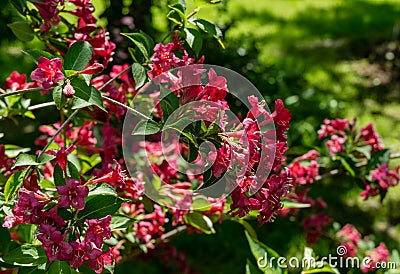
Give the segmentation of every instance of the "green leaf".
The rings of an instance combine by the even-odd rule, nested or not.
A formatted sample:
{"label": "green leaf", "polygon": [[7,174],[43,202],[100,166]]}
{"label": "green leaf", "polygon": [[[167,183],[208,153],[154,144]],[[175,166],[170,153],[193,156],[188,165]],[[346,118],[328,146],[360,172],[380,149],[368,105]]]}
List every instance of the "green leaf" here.
{"label": "green leaf", "polygon": [[11,3],[16,9],[20,14],[25,15],[27,10],[27,4],[26,0],[10,0]]}
{"label": "green leaf", "polygon": [[39,265],[32,267],[24,267],[19,269],[18,274],[43,274],[47,273],[46,268],[46,264],[41,264],[43,265]]}
{"label": "green leaf", "polygon": [[42,56],[48,59],[52,59],[56,57],[57,56],[52,55],[52,54],[45,51],[39,50],[28,50],[24,51],[21,51],[26,54],[30,57],[31,57],[33,61],[37,64],[38,64],[38,59],[41,55]]}
{"label": "green leaf", "polygon": [[44,164],[51,161],[56,158],[56,156],[45,153],[43,153],[37,160],[38,163],[40,164]]}
{"label": "green leaf", "polygon": [[86,204],[84,209],[78,213],[78,219],[82,220],[91,219],[97,219],[102,218],[108,215],[111,215],[117,211],[120,207],[123,201],[117,197],[115,197],[112,195],[99,195],[90,199]]}
{"label": "green leaf", "polygon": [[165,122],[168,118],[175,110],[179,108],[179,100],[178,98],[173,92],[161,85],[160,86],[160,98],[162,98],[160,103],[163,114],[163,121]]}
{"label": "green leaf", "polygon": [[188,162],[192,163],[193,162],[198,158],[199,151],[197,147],[191,142],[189,142],[188,145]]}
{"label": "green leaf", "polygon": [[119,230],[126,229],[132,224],[134,220],[126,216],[122,215],[115,215],[117,216],[113,216],[110,225],[111,230]]}
{"label": "green leaf", "polygon": [[213,224],[210,218],[204,215],[197,212],[193,212],[185,215],[184,218],[185,223],[196,228],[200,230],[206,234],[214,234],[215,232],[214,227],[213,229]]}
{"label": "green leaf", "polygon": [[72,107],[73,111],[75,109],[79,109],[87,107],[92,105],[92,104],[81,99],[77,97],[74,97],[72,103]]}
{"label": "green leaf", "polygon": [[8,251],[11,240],[10,231],[7,229],[3,227],[0,227],[0,251],[1,253],[5,253]]}
{"label": "green leaf", "polygon": [[130,39],[135,45],[138,48],[144,59],[144,60],[148,61],[149,59],[150,53],[152,49],[151,48],[151,44],[148,38],[144,34],[140,33],[122,33],[120,34]]}
{"label": "green leaf", "polygon": [[22,166],[39,165],[39,164],[36,160],[35,156],[28,154],[20,154],[17,158],[13,166],[12,165],[12,169],[16,167]]}
{"label": "green leaf", "polygon": [[105,183],[102,183],[97,185],[92,189],[90,189],[88,196],[105,195],[109,195],[113,196],[118,197],[118,195],[114,189],[109,185]]}
{"label": "green leaf", "polygon": [[358,147],[357,146],[355,150],[361,153],[368,159],[372,158],[371,157],[371,150],[372,150],[371,146],[367,145],[367,146]]}
{"label": "green leaf", "polygon": [[255,266],[254,265],[249,259],[247,259],[246,268],[246,272],[244,273],[249,274],[262,274],[262,272]]}
{"label": "green leaf", "polygon": [[384,163],[388,164],[390,160],[390,150],[388,149],[384,149],[380,150],[371,154],[371,158],[369,160],[367,164],[367,170],[369,171],[376,168],[379,164],[384,164]]}
{"label": "green leaf", "polygon": [[54,168],[53,176],[54,180],[55,186],[62,186],[66,185],[66,181],[64,175],[64,173],[61,167],[57,164],[56,164]]}
{"label": "green leaf", "polygon": [[184,37],[189,46],[194,52],[196,55],[197,57],[202,49],[203,39],[199,31],[195,29],[191,28],[185,28],[184,31]]}
{"label": "green leaf", "polygon": [[193,24],[203,31],[210,34],[218,41],[222,48],[226,48],[225,47],[222,41],[223,37],[223,36],[222,32],[220,28],[214,24],[206,20],[198,18],[191,18],[190,17],[189,22]]}
{"label": "green leaf", "polygon": [[84,69],[86,67],[90,60],[92,56],[92,46],[86,41],[79,41],[72,44],[72,45],[69,49],[64,59],[64,70],[71,70],[80,71]]}
{"label": "green leaf", "polygon": [[[335,268],[334,268],[327,264],[326,263],[323,267],[314,269],[307,270],[303,270],[301,273],[301,274],[305,274],[322,273],[329,273],[340,274],[340,272]],[[318,261],[317,264],[319,263]]]}
{"label": "green leaf", "polygon": [[283,201],[283,207],[284,209],[293,208],[307,208],[311,207],[311,205],[306,203],[303,203],[293,202],[289,200],[285,201]]}
{"label": "green leaf", "polygon": [[213,5],[218,4],[222,2],[222,0],[194,0],[196,6],[199,7]]}
{"label": "green leaf", "polygon": [[248,222],[243,219],[239,219],[241,218],[237,219],[237,222],[240,223],[253,239],[257,239],[257,234],[256,232],[249,222]]}
{"label": "green leaf", "polygon": [[49,268],[48,271],[49,274],[71,274],[71,268],[68,262],[64,261],[59,261],[57,260],[52,263]]}
{"label": "green leaf", "polygon": [[43,264],[47,262],[47,257],[43,248],[43,247],[35,245],[27,244],[28,245],[23,245],[7,253],[3,256],[3,260],[7,263],[12,264],[18,263],[16,264],[26,264],[39,265]]}
{"label": "green leaf", "polygon": [[13,158],[17,156],[21,153],[29,152],[32,149],[28,148],[23,148],[16,145],[10,144],[6,144],[5,146],[4,144],[5,150],[5,154],[9,157]]}
{"label": "green leaf", "polygon": [[207,211],[211,208],[211,204],[210,203],[206,198],[202,197],[198,197],[193,200],[191,207],[193,210],[206,211]]}
{"label": "green leaf", "polygon": [[138,89],[143,86],[147,79],[147,76],[145,68],[140,64],[138,63],[134,63],[132,66],[132,72],[135,83],[135,89]]}
{"label": "green leaf", "polygon": [[133,128],[132,135],[151,135],[160,132],[160,130],[161,130],[159,126],[155,121],[149,120],[141,120],[141,122],[140,120],[134,129]]}
{"label": "green leaf", "polygon": [[90,104],[91,105],[95,105],[101,109],[105,111],[102,100],[101,92],[94,87],[92,86],[88,86],[83,80],[76,78],[75,78],[71,80],[71,85],[74,87],[75,91],[75,96]]}
{"label": "green leaf", "polygon": [[66,173],[68,178],[72,178],[80,181],[80,174],[77,167],[70,161],[68,161],[67,166]]}
{"label": "green leaf", "polygon": [[62,87],[63,86],[56,86],[56,87],[52,89],[51,93],[54,101],[56,105],[57,109],[59,109],[59,110],[66,104],[67,100],[65,96],[63,96]]}
{"label": "green leaf", "polygon": [[[250,249],[252,253],[258,264],[258,268],[262,270],[265,273],[283,273],[286,272],[282,269],[278,267],[277,259],[280,257],[278,253],[264,244],[253,238],[250,235],[246,230],[245,234],[250,247]],[[266,256],[267,260],[268,258],[268,262],[264,262]],[[272,268],[269,268],[270,264],[272,264]],[[275,260],[271,260],[274,256]],[[265,268],[264,266],[265,263]]]}
{"label": "green leaf", "polygon": [[19,171],[11,175],[8,179],[5,185],[4,190],[4,198],[6,203],[8,203],[9,200],[14,194],[18,189],[22,183],[28,168],[25,169],[20,171]]}
{"label": "green leaf", "polygon": [[352,167],[351,161],[348,157],[348,159],[346,159],[342,157],[340,157],[340,159],[341,163],[346,170],[350,173],[350,175],[354,177],[356,174],[353,168]]}
{"label": "green leaf", "polygon": [[6,25],[12,30],[12,31],[17,38],[22,41],[27,42],[33,40],[34,36],[34,33],[31,28],[29,24],[25,21],[17,21]]}
{"label": "green leaf", "polygon": [[206,136],[218,135],[216,134],[221,133],[221,130],[217,123],[211,123],[208,128],[206,134]]}
{"label": "green leaf", "polygon": [[176,3],[172,5],[167,6],[172,10],[168,13],[167,17],[169,20],[180,26],[185,26],[187,23],[187,18],[185,15],[185,11],[186,11],[185,7],[181,4],[180,3]]}

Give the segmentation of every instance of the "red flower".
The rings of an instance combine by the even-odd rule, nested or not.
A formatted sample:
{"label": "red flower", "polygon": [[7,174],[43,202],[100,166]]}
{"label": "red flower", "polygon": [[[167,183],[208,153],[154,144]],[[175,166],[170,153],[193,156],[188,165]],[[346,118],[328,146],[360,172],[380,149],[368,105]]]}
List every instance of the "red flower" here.
{"label": "red flower", "polygon": [[10,75],[6,80],[4,85],[5,89],[10,89],[13,91],[26,88],[29,84],[26,81],[26,75],[18,73],[17,71],[13,71]]}
{"label": "red flower", "polygon": [[86,220],[86,223],[88,226],[85,237],[85,241],[91,242],[95,244],[98,248],[101,248],[104,238],[109,239],[111,238],[111,232],[110,227],[111,217],[112,216],[108,215],[105,217],[100,219],[96,219]]}
{"label": "red flower", "polygon": [[61,72],[62,68],[62,60],[59,58],[55,58],[50,60],[44,57],[38,57],[38,68],[34,70],[31,74],[31,79],[38,82],[42,84],[43,88],[48,89],[52,87],[56,83],[64,79],[63,73]]}
{"label": "red flower", "polygon": [[58,201],[59,206],[67,208],[67,207],[71,206],[76,209],[78,210],[82,210],[84,208],[85,204],[84,200],[87,196],[89,191],[88,187],[81,185],[81,184],[78,180],[74,179],[68,179],[65,186],[58,186],[56,187],[58,192],[60,195],[59,203]]}
{"label": "red flower", "polygon": [[379,135],[375,131],[372,124],[370,124],[365,127],[361,129],[361,135],[364,141],[364,145],[370,145],[372,149],[372,152],[375,152],[382,149],[383,148],[381,143],[380,140]]}
{"label": "red flower", "polygon": [[93,184],[100,183],[123,183],[126,178],[127,177],[122,169],[120,164],[115,160],[114,159],[115,167],[112,171],[111,171],[105,175],[99,178],[94,179],[92,182]]}
{"label": "red flower", "polygon": [[86,242],[81,242],[75,241],[70,243],[71,246],[73,250],[72,252],[70,261],[71,267],[76,268],[80,267],[83,263],[85,261],[89,259],[89,255],[90,245]]}
{"label": "red flower", "polygon": [[65,150],[64,147],[61,147],[58,151],[52,150],[46,152],[46,154],[48,154],[56,156],[56,160],[59,166],[65,171],[68,162],[67,155],[73,152],[76,148],[76,146],[75,145],[71,145],[70,147]]}
{"label": "red flower", "polygon": [[65,235],[62,235],[60,231],[55,227],[45,224],[41,224],[39,229],[40,233],[37,237],[42,243],[43,247],[50,262],[57,260],[65,260],[69,259],[71,254],[73,250],[70,244],[65,241]]}
{"label": "red flower", "polygon": [[89,257],[90,260],[87,265],[97,273],[102,273],[105,265],[109,265],[113,264],[114,260],[114,258],[113,254],[111,250],[106,252],[96,248],[93,248],[93,249]]}

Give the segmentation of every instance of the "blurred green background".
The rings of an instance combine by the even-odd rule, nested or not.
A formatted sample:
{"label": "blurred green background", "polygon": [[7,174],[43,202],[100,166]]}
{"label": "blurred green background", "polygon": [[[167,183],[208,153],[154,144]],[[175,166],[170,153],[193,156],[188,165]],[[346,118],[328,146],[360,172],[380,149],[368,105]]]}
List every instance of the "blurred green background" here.
{"label": "blurred green background", "polygon": [[[217,23],[223,31],[226,50],[222,49],[211,37],[207,37],[204,44],[205,63],[225,66],[246,76],[262,93],[272,107],[272,99],[281,98],[293,114],[289,138],[289,157],[302,154],[313,147],[317,141],[316,131],[324,118],[357,118],[359,128],[372,123],[383,138],[384,144],[400,153],[400,91],[400,1],[354,1],[314,0],[292,1],[226,0],[219,6],[202,8],[198,15]],[[359,196],[360,190],[354,188],[352,182],[343,177],[335,177],[316,183],[311,193],[313,197],[323,196],[328,205],[327,213],[331,213],[339,224],[353,223],[362,234],[375,234],[378,242],[383,240],[390,249],[400,247],[400,187],[392,188],[382,206],[377,199],[364,202]],[[218,233],[214,236],[181,234],[171,241],[180,251],[184,251],[192,268],[199,273],[244,273],[245,260],[250,254],[240,225],[226,220],[216,228]],[[121,38],[120,32],[143,30],[160,42],[168,26],[165,16],[168,9],[166,0],[115,1],[107,0],[94,0],[98,16],[102,17],[102,24],[107,25],[112,39],[118,43],[119,48],[114,60],[119,63],[131,62],[127,50],[128,41]],[[16,15],[6,6],[1,9],[0,40],[0,79],[1,83],[14,70],[29,74],[35,64],[22,53],[21,49],[41,48],[39,42],[24,43],[16,41],[6,24],[16,20]],[[285,217],[260,227],[253,222],[261,240],[287,257],[294,255],[301,256],[305,243],[301,222],[296,218]],[[30,144],[37,134],[31,121],[22,121],[19,127],[10,128],[10,123],[2,121],[0,129],[8,128],[2,141],[22,145]],[[130,273],[158,273],[160,269],[157,264],[134,262]],[[321,256],[337,250],[327,234],[314,248]],[[37,123],[50,123],[53,119],[44,112],[37,117],[44,117]],[[126,24],[121,14],[126,18],[133,17],[133,24]],[[188,0],[188,10],[195,5]],[[392,165],[400,164],[397,159]]]}

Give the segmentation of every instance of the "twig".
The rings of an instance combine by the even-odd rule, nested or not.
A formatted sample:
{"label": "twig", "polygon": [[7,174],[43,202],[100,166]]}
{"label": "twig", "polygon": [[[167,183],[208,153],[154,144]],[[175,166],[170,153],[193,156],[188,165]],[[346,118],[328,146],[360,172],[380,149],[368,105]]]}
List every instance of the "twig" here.
{"label": "twig", "polygon": [[119,106],[123,108],[124,108],[129,111],[133,114],[138,116],[146,120],[150,120],[154,122],[151,118],[136,110],[120,102],[106,96],[102,95],[102,97],[103,99]]}
{"label": "twig", "polygon": [[38,109],[43,108],[50,106],[54,106],[56,105],[55,102],[51,101],[53,102],[47,102],[35,105],[28,107],[28,111],[29,109],[30,111]]}
{"label": "twig", "polygon": [[108,81],[101,87],[97,90],[101,91],[107,86],[115,80],[120,76],[126,72],[133,67],[132,66],[131,64],[130,66],[129,66],[125,69],[119,73],[114,77],[112,78]]}
{"label": "twig", "polygon": [[47,143],[43,150],[42,150],[38,156],[38,158],[43,154],[52,143],[56,137],[70,121],[79,111],[81,109],[76,109],[75,111],[71,113],[71,114],[57,130],[56,132]]}
{"label": "twig", "polygon": [[14,95],[23,94],[29,92],[41,91],[45,89],[43,88],[27,88],[29,89],[25,89],[13,91],[1,94],[0,95],[0,99],[2,99],[2,98]]}
{"label": "twig", "polygon": [[[328,172],[321,175],[318,175],[314,180],[314,181],[318,181],[324,179],[324,178],[339,174],[340,173],[340,169],[333,169]],[[400,153],[395,153],[397,154],[392,154],[390,157],[390,159],[396,159],[400,158]],[[367,165],[367,162],[361,162],[354,165],[357,167],[362,167]]]}

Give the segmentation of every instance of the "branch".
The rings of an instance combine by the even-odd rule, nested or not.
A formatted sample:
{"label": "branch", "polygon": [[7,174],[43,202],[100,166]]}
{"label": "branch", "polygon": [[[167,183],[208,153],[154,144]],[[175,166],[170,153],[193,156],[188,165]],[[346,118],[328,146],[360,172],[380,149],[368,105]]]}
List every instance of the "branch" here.
{"label": "branch", "polygon": [[13,91],[1,94],[0,95],[0,99],[2,99],[2,98],[14,95],[24,94],[25,93],[38,91],[42,91],[45,89],[43,88],[27,88],[29,89],[25,89]]}
{"label": "branch", "polygon": [[119,106],[126,109],[127,110],[133,114],[142,118],[146,120],[150,120],[154,122],[151,118],[132,108],[120,102],[106,96],[102,95],[102,97],[103,99]]}
{"label": "branch", "polygon": [[[340,169],[333,169],[328,172],[321,175],[318,175],[314,180],[314,181],[318,181],[324,179],[324,178],[339,174],[340,173]],[[395,153],[397,154],[392,154],[390,157],[390,159],[396,159],[400,158],[400,153]],[[362,167],[367,165],[367,162],[361,162],[354,165],[357,167]]]}
{"label": "branch", "polygon": [[38,158],[44,153],[54,140],[56,137],[63,129],[71,120],[79,111],[81,109],[76,109],[64,122],[60,127],[61,128],[58,128],[56,132],[47,143],[43,150],[40,153],[37,157]]}
{"label": "branch", "polygon": [[29,109],[30,111],[38,109],[43,108],[50,106],[54,106],[56,105],[55,102],[51,101],[53,102],[47,102],[35,105],[28,107],[28,111]]}
{"label": "branch", "polygon": [[107,86],[110,84],[119,77],[133,67],[132,66],[131,64],[130,66],[129,66],[125,69],[123,70],[114,77],[112,78],[108,81],[101,87],[97,90],[101,91]]}

